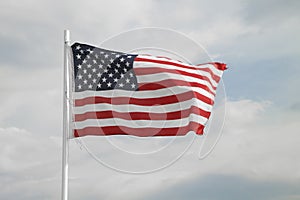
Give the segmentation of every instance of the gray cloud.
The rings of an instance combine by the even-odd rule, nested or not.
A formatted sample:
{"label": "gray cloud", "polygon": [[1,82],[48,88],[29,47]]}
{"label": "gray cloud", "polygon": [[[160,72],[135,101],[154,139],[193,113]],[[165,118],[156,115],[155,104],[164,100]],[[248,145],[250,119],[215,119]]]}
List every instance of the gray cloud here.
{"label": "gray cloud", "polygon": [[0,174],[1,179],[0,184],[1,187],[0,192],[0,199],[9,199],[13,198],[20,199],[57,199],[57,192],[59,189],[59,182],[60,160],[59,155],[61,146],[57,139],[51,136],[45,137],[34,134],[22,129],[12,127],[10,128],[0,128],[1,147]]}
{"label": "gray cloud", "polygon": [[281,0],[269,1],[271,0],[267,1],[249,1],[244,3],[245,9],[246,7],[244,14],[244,18],[247,22],[255,24],[257,23],[266,25],[267,26],[272,26],[275,24],[279,24],[288,19],[293,20],[291,19],[296,18],[299,16],[298,9],[300,5],[299,1],[295,0],[287,1]]}
{"label": "gray cloud", "polygon": [[213,174],[215,175],[207,175],[194,180],[189,180],[185,182],[176,183],[169,188],[162,188],[153,195],[143,198],[149,200],[172,199],[177,200],[181,200],[185,199],[194,200],[202,199],[209,200],[230,200],[234,199],[257,200],[255,199],[273,200],[296,199],[300,197],[299,186],[300,188],[300,182],[295,183],[283,182],[269,181],[265,181],[253,180],[235,176]]}

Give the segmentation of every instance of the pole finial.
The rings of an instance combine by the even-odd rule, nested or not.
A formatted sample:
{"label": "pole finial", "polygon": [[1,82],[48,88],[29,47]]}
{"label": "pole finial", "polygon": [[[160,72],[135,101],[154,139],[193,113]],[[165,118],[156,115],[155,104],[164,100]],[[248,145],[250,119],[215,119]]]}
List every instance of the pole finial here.
{"label": "pole finial", "polygon": [[70,41],[70,31],[68,30],[64,30],[64,41],[65,43],[69,43]]}

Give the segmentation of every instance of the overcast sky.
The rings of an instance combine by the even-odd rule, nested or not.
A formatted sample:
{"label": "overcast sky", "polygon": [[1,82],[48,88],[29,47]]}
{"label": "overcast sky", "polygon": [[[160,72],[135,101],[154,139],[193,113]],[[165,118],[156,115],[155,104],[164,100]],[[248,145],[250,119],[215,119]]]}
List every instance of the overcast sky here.
{"label": "overcast sky", "polygon": [[[229,67],[223,77],[227,95],[226,106],[227,113],[221,139],[212,153],[204,160],[198,160],[199,147],[202,139],[197,137],[195,141],[179,160],[168,165],[179,154],[174,148],[182,152],[191,140],[189,136],[174,142],[170,140],[153,140],[154,146],[144,146],[145,140],[127,142],[130,138],[99,138],[88,145],[101,147],[99,158],[106,164],[121,170],[134,171],[150,170],[156,167],[169,165],[160,171],[143,174],[131,174],[114,170],[96,161],[74,139],[70,143],[70,199],[122,199],[126,200],[143,199],[148,200],[173,199],[230,200],[234,199],[293,200],[300,200],[300,95],[299,91],[300,79],[300,27],[299,0],[247,0],[215,0],[209,1],[199,0],[173,1],[137,0],[115,1],[92,0],[90,1],[10,0],[0,2],[0,94],[0,199],[21,199],[25,200],[60,199],[61,177],[62,96],[63,70],[63,29],[71,29],[71,41],[79,41],[97,45],[111,37],[122,32],[143,27],[158,27],[176,30],[202,45],[213,60],[225,62]],[[134,151],[142,152],[171,141],[169,151],[150,157],[127,158],[117,151],[112,144]],[[178,43],[171,41],[169,45]]]}

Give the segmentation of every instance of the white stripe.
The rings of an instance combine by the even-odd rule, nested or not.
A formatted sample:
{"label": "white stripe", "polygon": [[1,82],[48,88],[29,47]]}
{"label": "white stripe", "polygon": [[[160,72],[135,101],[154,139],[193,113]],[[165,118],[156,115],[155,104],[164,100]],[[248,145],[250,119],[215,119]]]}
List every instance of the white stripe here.
{"label": "white stripe", "polygon": [[122,105],[114,105],[105,103],[97,104],[90,104],[78,107],[73,107],[73,113],[76,114],[82,114],[88,112],[104,111],[129,112],[140,112],[157,113],[168,112],[172,112],[189,109],[191,106],[195,106],[206,111],[211,112],[212,108],[212,105],[207,104],[200,100],[196,98],[194,98],[189,100],[177,103],[171,104],[162,105],[148,106],[143,106],[130,104]]}
{"label": "white stripe", "polygon": [[[170,65],[155,63],[147,62],[135,61],[133,65],[133,69],[140,68],[154,68],[152,67],[158,68],[173,69],[177,70],[176,69],[190,73],[197,75],[205,76],[206,77],[211,81],[213,85],[217,85],[218,83],[213,79],[211,74],[207,72],[200,69],[188,69],[180,67],[174,66],[175,65]],[[209,68],[208,65],[207,67]]]}
{"label": "white stripe", "polygon": [[118,118],[100,119],[89,119],[84,121],[78,122],[73,123],[75,129],[80,129],[88,127],[97,127],[118,126],[124,126],[132,128],[166,128],[181,127],[186,126],[192,121],[203,125],[207,122],[207,118],[195,114],[191,114],[189,117],[180,119],[172,120],[127,120]]}
{"label": "white stripe", "polygon": [[[223,71],[218,69],[214,66],[212,64],[198,65],[200,66],[194,65],[190,65],[186,63],[180,62],[176,60],[164,58],[159,58],[154,56],[142,55],[138,55],[138,58],[150,59],[152,60],[163,61],[167,61],[169,62],[178,64],[189,67],[194,67],[199,69],[209,67],[207,68],[211,69],[214,74],[220,77],[222,76],[223,72]],[[142,61],[137,61],[140,62]],[[135,62],[137,62],[136,60]]]}
{"label": "white stripe", "polygon": [[180,86],[173,86],[175,87],[163,88],[158,90],[138,91],[132,91],[116,89],[112,90],[94,91],[88,91],[76,92],[73,94],[73,98],[76,99],[81,99],[89,97],[104,97],[108,98],[119,97],[127,97],[140,99],[153,98],[169,96],[174,95],[178,95],[182,93],[190,91],[194,91],[199,93],[211,99],[212,100],[214,100],[214,95],[201,88],[196,87]]}
{"label": "white stripe", "polygon": [[211,91],[215,91],[212,87],[210,83],[204,80],[188,76],[177,74],[176,74],[164,72],[155,74],[147,75],[143,75],[137,76],[137,80],[139,84],[146,83],[154,83],[160,81],[166,80],[167,79],[171,79],[182,80],[188,82],[196,82],[208,86]]}

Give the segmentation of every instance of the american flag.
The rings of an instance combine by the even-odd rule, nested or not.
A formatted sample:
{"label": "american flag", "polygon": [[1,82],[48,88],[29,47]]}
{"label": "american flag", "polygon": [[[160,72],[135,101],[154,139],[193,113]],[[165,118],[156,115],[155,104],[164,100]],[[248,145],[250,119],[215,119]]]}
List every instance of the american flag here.
{"label": "american flag", "polygon": [[192,65],[168,58],[156,56],[131,54],[119,52],[103,49],[86,44],[74,43],[72,47],[74,73],[73,80],[73,105],[72,109],[73,115],[73,129],[74,137],[78,137],[90,135],[124,135],[147,136],[169,136],[184,135],[191,131],[197,134],[203,134],[204,127],[207,122],[211,112],[216,92],[216,88],[227,65],[220,63],[210,63],[198,65]]}

